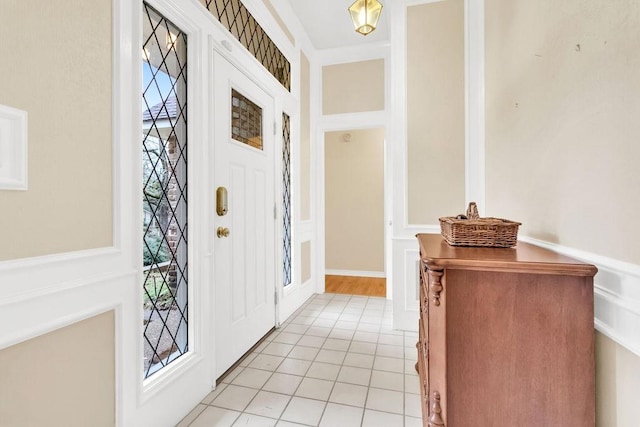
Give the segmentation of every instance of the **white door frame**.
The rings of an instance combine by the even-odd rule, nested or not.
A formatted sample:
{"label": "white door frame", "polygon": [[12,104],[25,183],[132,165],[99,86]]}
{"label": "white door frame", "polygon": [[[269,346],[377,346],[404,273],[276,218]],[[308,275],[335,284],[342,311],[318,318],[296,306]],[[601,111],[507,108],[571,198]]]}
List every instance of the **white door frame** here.
{"label": "white door frame", "polygon": [[[130,308],[126,309],[119,330],[122,335],[125,349],[119,361],[121,365],[119,371],[121,397],[117,401],[121,403],[126,425],[160,425],[177,422],[212,389],[214,381],[208,361],[211,357],[211,325],[207,308],[210,292],[209,286],[211,263],[209,208],[207,187],[190,184],[188,188],[188,252],[189,276],[188,339],[189,351],[165,367],[159,372],[143,380],[142,365],[143,355],[141,278],[136,287],[138,288]],[[210,172],[206,161],[208,154],[206,122],[209,106],[198,94],[209,90],[206,65],[202,60],[207,44],[207,33],[212,31],[210,21],[203,10],[193,3],[174,0],[146,0],[148,4],[182,30],[187,36],[187,102],[188,162],[187,179],[189,183],[208,182]],[[143,11],[143,1],[121,2],[119,7],[127,10],[132,18],[131,53],[118,46],[133,58],[129,61],[120,61],[121,71],[120,78],[142,75],[140,53],[143,41],[142,20],[146,18]],[[142,218],[140,170],[141,152],[133,148],[131,154],[137,160],[132,178],[135,191],[130,210],[132,218]],[[137,147],[142,131],[141,108],[135,108],[133,116],[138,122],[133,124],[132,146]],[[142,89],[140,77],[131,84],[133,105],[140,105]],[[136,269],[141,267],[142,242],[140,238],[134,245],[138,253]],[[134,221],[134,236],[142,236],[142,221]],[[125,15],[125,10],[117,10]]]}
{"label": "white door frame", "polygon": [[307,300],[312,295],[316,292],[322,292],[310,283],[300,283],[298,249],[300,241],[300,222],[298,218],[298,199],[300,192],[299,178],[300,174],[298,141],[300,133],[300,115],[298,79],[296,75],[299,69],[299,48],[291,51],[283,51],[290,62],[292,75],[291,90],[287,91],[267,70],[257,63],[256,59],[241,46],[237,40],[231,38],[229,34],[221,30],[209,38],[210,50],[218,53],[233,65],[244,73],[263,90],[273,95],[275,101],[274,108],[276,125],[275,146],[277,150],[274,157],[275,166],[277,219],[276,228],[276,254],[280,252],[281,233],[279,225],[282,213],[278,196],[281,188],[279,182],[281,170],[281,151],[282,121],[281,116],[283,112],[289,115],[291,120],[290,127],[292,142],[291,146],[292,238],[292,283],[284,289],[280,272],[281,256],[277,256],[276,281],[276,289],[278,301],[276,315],[276,323],[277,327]]}
{"label": "white door frame", "polygon": [[[225,326],[238,328],[238,324],[225,325],[231,312],[226,312],[226,301],[218,305],[218,298],[222,297],[222,286],[233,279],[233,275],[227,278],[221,269],[229,270],[229,266],[221,258],[232,249],[234,244],[240,244],[242,248],[251,250],[251,241],[253,237],[259,238],[259,232],[254,236],[247,236],[244,242],[234,241],[240,223],[245,224],[241,219],[245,212],[239,212],[233,209],[234,200],[238,200],[238,190],[231,187],[230,177],[225,174],[226,164],[230,161],[235,163],[267,165],[270,183],[266,193],[270,199],[265,199],[265,229],[266,233],[263,237],[267,250],[265,272],[271,281],[264,296],[267,306],[260,314],[264,320],[269,317],[269,324],[250,344],[245,346],[241,354],[236,354],[233,358],[240,357],[256,343],[273,327],[277,326],[277,300],[274,296],[277,290],[277,273],[275,252],[277,245],[275,229],[277,225],[274,208],[276,202],[275,185],[276,175],[275,160],[278,147],[276,121],[275,98],[271,91],[267,90],[250,74],[235,65],[213,48],[210,59],[210,86],[213,93],[206,95],[211,99],[213,118],[210,122],[213,150],[212,167],[215,171],[210,186],[212,192],[222,185],[228,189],[229,211],[225,216],[212,215],[214,227],[227,227],[231,230],[229,237],[215,238],[214,249],[214,266],[215,272],[213,285],[215,297],[213,308],[215,313],[212,319],[216,323],[215,342],[216,347],[221,341],[226,345],[241,345],[240,340],[225,338]],[[231,142],[230,100],[232,87],[262,107],[263,120],[262,124],[264,148],[261,152],[238,142]],[[262,325],[255,323],[255,312],[250,312],[249,302],[245,298],[246,322],[242,329],[248,334]],[[218,360],[219,353],[216,358],[214,373],[217,378],[234,364]],[[244,260],[246,279],[252,280],[246,272],[246,266],[256,262],[260,255],[256,254],[256,259],[249,258]],[[232,295],[238,284],[234,283],[227,290]],[[227,155],[231,157],[222,159],[218,157]],[[242,162],[237,162],[238,155],[242,158]],[[267,163],[263,162],[263,157],[267,157]],[[223,325],[220,330],[219,319]],[[216,90],[223,85],[224,89]]]}
{"label": "white door frame", "polygon": [[[388,181],[388,164],[387,160],[388,140],[388,128],[384,120],[377,125],[376,122],[379,118],[377,114],[364,116],[365,120],[349,120],[339,123],[326,124],[320,128],[321,134],[318,135],[318,145],[322,158],[318,160],[318,164],[321,164],[320,170],[321,172],[318,185],[321,188],[319,197],[321,197],[320,203],[319,222],[318,227],[322,229],[322,241],[323,251],[321,255],[323,262],[323,270],[324,274],[340,274],[336,272],[327,273],[325,262],[326,234],[326,181],[325,177],[326,167],[325,160],[326,144],[325,135],[330,132],[337,132],[341,131],[346,132],[362,130],[372,130],[381,129],[384,131],[383,148],[383,211],[383,224],[381,232],[383,233],[383,266],[382,277],[387,278],[386,293],[386,298],[390,299],[392,290],[388,284],[387,269],[387,261],[388,257],[387,244],[387,240],[389,233],[389,212],[387,203],[390,187],[387,183]],[[363,274],[368,272],[358,272],[356,274]],[[324,279],[321,282],[324,287]]]}
{"label": "white door frame", "polygon": [[318,208],[317,217],[319,233],[319,239],[317,261],[319,265],[318,291],[322,293],[325,287],[324,275],[326,274],[325,253],[326,246],[325,241],[326,232],[325,219],[325,201],[326,197],[325,178],[325,136],[326,132],[372,129],[384,129],[385,134],[384,143],[384,184],[383,188],[384,212],[384,224],[382,232],[384,233],[383,245],[384,255],[384,271],[387,282],[386,289],[386,299],[392,299],[392,286],[390,285],[389,266],[391,260],[390,243],[391,214],[390,205],[391,193],[389,152],[391,148],[389,141],[389,127],[384,112],[378,113],[370,113],[342,115],[337,121],[327,120],[319,126],[316,136],[318,143],[315,153],[317,157],[316,162],[318,173],[318,179],[317,186],[318,190],[317,203]]}
{"label": "white door frame", "polygon": [[[201,286],[194,291],[189,310],[190,323],[203,325],[196,333],[189,335],[189,346],[194,352],[180,358],[168,366],[166,375],[142,382],[142,295],[137,273],[142,265],[141,221],[135,219],[142,218],[141,193],[141,156],[139,145],[142,126],[140,102],[142,87],[141,83],[142,1],[113,0],[114,92],[114,159],[115,189],[119,189],[114,210],[114,230],[123,229],[123,233],[114,235],[114,245],[124,247],[133,254],[127,265],[132,278],[116,310],[116,423],[125,426],[152,425],[174,425],[207,394],[192,387],[184,389],[174,387],[193,366],[205,363],[208,376],[194,379],[194,384],[205,380],[209,391],[215,386],[214,336],[210,308],[215,306],[214,293],[210,286]],[[276,81],[237,40],[196,1],[172,0],[148,0],[147,3],[180,28],[188,37],[188,70],[189,154],[189,183],[206,181],[207,185],[189,186],[189,252],[190,278],[192,283],[210,284],[215,272],[213,264],[213,242],[215,230],[211,219],[215,214],[214,195],[208,183],[212,183],[213,171],[203,164],[212,165],[213,156],[208,122],[212,108],[208,99],[199,95],[211,92],[208,55],[216,50],[239,69],[248,73],[266,91],[274,95],[276,118],[286,105],[286,111],[293,117],[298,114],[297,99]],[[297,69],[296,49],[290,48],[285,51],[291,63],[293,76]],[[155,405],[170,394],[172,405]],[[277,120],[279,132],[282,124]],[[196,234],[204,237],[198,240]]]}
{"label": "white door frame", "polygon": [[393,299],[392,266],[392,248],[394,200],[396,190],[393,185],[394,167],[394,159],[397,155],[397,136],[393,128],[392,110],[396,101],[391,96],[392,82],[390,76],[392,64],[391,50],[386,46],[371,44],[373,45],[354,48],[336,49],[322,55],[318,67],[355,62],[380,59],[384,61],[385,78],[384,89],[385,108],[378,111],[322,115],[322,80],[321,75],[313,81],[313,90],[317,97],[314,101],[315,111],[317,111],[318,123],[313,134],[317,142],[311,156],[316,157],[313,161],[317,175],[315,202],[317,207],[317,252],[314,260],[317,267],[316,279],[318,292],[323,293],[325,289],[325,274],[326,270],[325,255],[325,155],[324,137],[326,132],[346,130],[381,128],[385,129],[384,160],[384,270],[386,278],[386,299]]}

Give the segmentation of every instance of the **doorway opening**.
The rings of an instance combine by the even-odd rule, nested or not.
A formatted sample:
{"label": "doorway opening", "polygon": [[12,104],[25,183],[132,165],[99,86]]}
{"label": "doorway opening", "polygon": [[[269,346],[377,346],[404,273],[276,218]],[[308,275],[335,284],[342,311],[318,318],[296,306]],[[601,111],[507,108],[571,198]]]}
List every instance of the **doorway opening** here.
{"label": "doorway opening", "polygon": [[385,261],[385,235],[384,182],[385,164],[384,160],[385,128],[331,131],[324,134],[325,175],[325,292],[386,297]]}

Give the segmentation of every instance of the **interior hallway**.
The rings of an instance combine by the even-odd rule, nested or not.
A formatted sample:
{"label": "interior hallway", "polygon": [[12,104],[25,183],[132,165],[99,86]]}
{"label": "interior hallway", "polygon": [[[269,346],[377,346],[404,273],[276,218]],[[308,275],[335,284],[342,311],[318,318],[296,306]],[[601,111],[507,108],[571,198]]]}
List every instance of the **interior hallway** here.
{"label": "interior hallway", "polygon": [[422,427],[418,377],[415,370],[417,333],[392,330],[392,303],[383,298],[334,294],[327,293],[313,296],[244,360],[180,423],[179,427],[266,426],[289,427],[298,426],[347,427]]}

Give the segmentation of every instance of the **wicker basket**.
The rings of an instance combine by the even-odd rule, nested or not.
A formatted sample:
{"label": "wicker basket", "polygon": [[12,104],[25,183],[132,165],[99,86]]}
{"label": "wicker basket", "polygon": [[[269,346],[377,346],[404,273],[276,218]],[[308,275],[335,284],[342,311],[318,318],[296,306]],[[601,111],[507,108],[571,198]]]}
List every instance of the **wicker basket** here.
{"label": "wicker basket", "polygon": [[447,243],[454,246],[497,247],[508,248],[516,245],[517,239],[518,229],[521,223],[499,218],[494,218],[458,219],[454,217],[440,217],[441,233]]}

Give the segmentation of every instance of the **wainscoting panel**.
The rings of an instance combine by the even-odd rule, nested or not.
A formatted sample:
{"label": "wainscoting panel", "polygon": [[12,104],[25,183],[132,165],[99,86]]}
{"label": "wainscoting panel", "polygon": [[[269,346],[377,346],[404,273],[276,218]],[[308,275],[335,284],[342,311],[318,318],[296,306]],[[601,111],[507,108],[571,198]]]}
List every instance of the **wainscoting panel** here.
{"label": "wainscoting panel", "polygon": [[639,356],[640,356],[640,313],[640,266],[616,260],[591,253],[523,236],[520,240],[596,265],[598,272],[594,279],[595,309],[595,328],[602,333]]}
{"label": "wainscoting panel", "polygon": [[419,315],[419,252],[417,242],[415,238],[393,239],[392,243],[393,247],[393,265],[394,263],[392,283],[393,288],[394,328],[409,331],[417,331]]}

